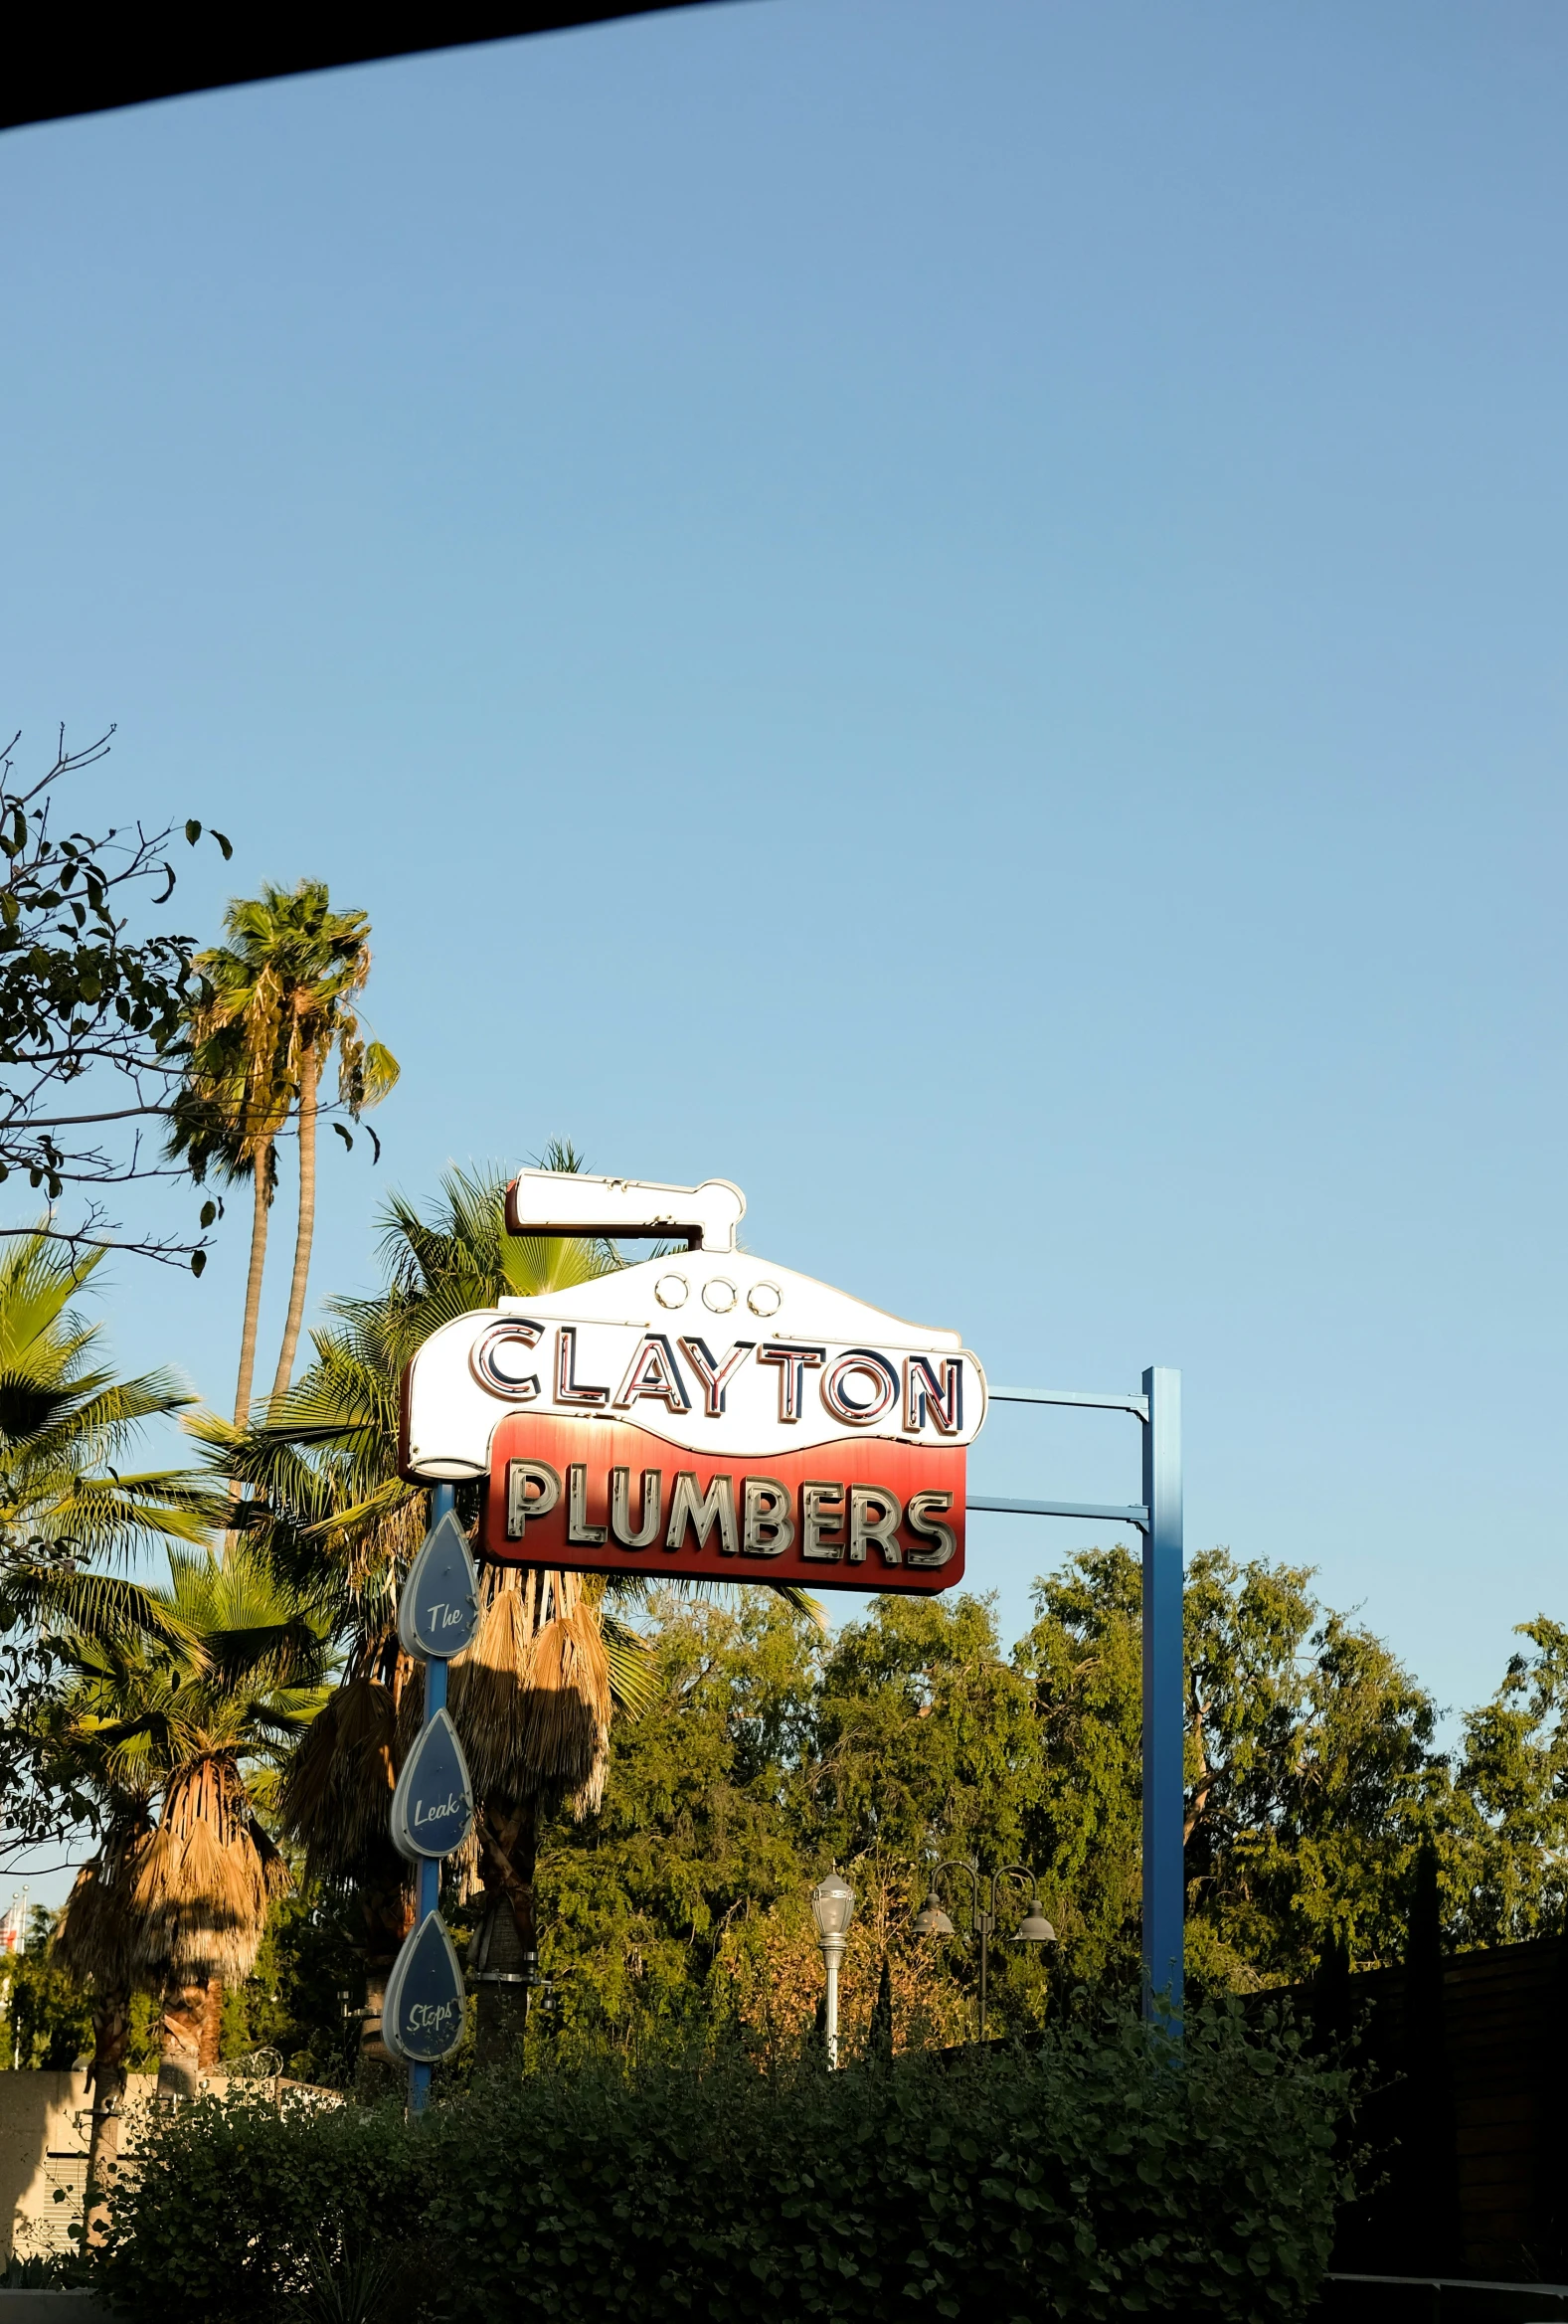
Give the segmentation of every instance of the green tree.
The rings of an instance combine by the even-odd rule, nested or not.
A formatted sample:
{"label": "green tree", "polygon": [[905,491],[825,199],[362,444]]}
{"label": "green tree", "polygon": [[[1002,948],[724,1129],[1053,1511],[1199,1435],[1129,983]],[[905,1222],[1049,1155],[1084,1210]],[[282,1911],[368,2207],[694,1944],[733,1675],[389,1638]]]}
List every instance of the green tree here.
{"label": "green tree", "polygon": [[1505,1943],[1562,1929],[1568,1902],[1568,1628],[1541,1615],[1518,1629],[1529,1650],[1515,1654],[1493,1698],[1467,1714],[1448,1833],[1441,1849],[1450,1938],[1463,1945]]}
{"label": "green tree", "polygon": [[[1237,1560],[1218,1548],[1191,1560],[1186,1587],[1188,1961],[1194,1984],[1227,1989],[1307,1976],[1326,1942],[1337,1935],[1362,1962],[1399,1957],[1412,1853],[1443,1809],[1448,1771],[1433,1747],[1434,1705],[1380,1640],[1315,1601],[1308,1569]],[[1083,1552],[1037,1588],[1038,1620],[1022,1647],[1044,1727],[1046,1773],[1031,1839],[1070,1974],[1130,1981],[1137,1971],[1140,1856],[1140,1581],[1137,1563],[1124,1547]]]}
{"label": "green tree", "polygon": [[763,1589],[728,1591],[721,1603],[662,1592],[652,1604],[654,1683],[640,1716],[611,1729],[610,1770],[602,1801],[581,1818],[558,1814],[545,1828],[538,1869],[542,1960],[558,1982],[562,2039],[570,2050],[685,2048],[736,2016],[736,1932],[792,1906],[795,1922],[811,1877],[813,1834],[804,1776],[811,1764],[813,1704],[822,1639],[810,1616]]}
{"label": "green tree", "polygon": [[[990,1609],[980,1600],[884,1600],[828,1642],[806,1614],[754,1587],[712,1602],[667,1599],[655,1605],[657,1694],[635,1722],[615,1727],[603,1805],[576,1823],[562,1816],[549,1827],[539,1866],[544,1956],[561,1989],[561,2040],[570,2047],[685,2048],[728,2026],[772,2056],[806,2038],[822,1981],[806,1895],[832,1862],[848,1871],[859,1898],[843,1980],[845,2048],[869,2038],[885,1958],[891,2011],[904,2039],[962,2039],[973,1993],[975,1954],[960,1938],[940,1949],[915,1938],[912,1923],[933,1858],[979,1855],[986,1867],[1018,1860],[1039,1766],[1029,1686],[1001,1654]],[[997,2029],[1039,2022],[1044,1966],[1001,1952],[996,1957]]]}
{"label": "green tree", "polygon": [[1337,1935],[1363,1962],[1397,1957],[1404,1936],[1406,1895],[1415,1851],[1441,1813],[1449,1782],[1446,1762],[1434,1751],[1435,1705],[1380,1639],[1312,1599],[1309,1569],[1236,1560],[1218,1548],[1192,1560],[1186,1595],[1189,1709],[1187,1861],[1190,1908],[1220,1979],[1242,1983],[1241,1964],[1263,1981],[1309,1975],[1326,1941]]}
{"label": "green tree", "polygon": [[[176,879],[168,848],[175,826],[59,834],[55,823],[56,786],[103,760],[110,735],[74,754],[66,749],[63,732],[52,763],[32,782],[15,776],[16,736],[0,753],[0,1183],[20,1172],[55,1205],[72,1189],[85,1206],[70,1219],[51,1209],[45,1228],[0,1226],[0,1235],[45,1233],[81,1252],[109,1244],[166,1259],[187,1257],[198,1274],[205,1257],[200,1238],[122,1238],[106,1215],[104,1190],[158,1175],[162,1165],[144,1157],[139,1128],[166,1113],[183,1067],[183,1036],[192,981],[193,939],[173,932],[132,938],[127,906],[147,895],[155,908],[168,904]],[[190,820],[183,831],[192,846],[203,836],[200,821]],[[226,837],[213,833],[226,859],[233,851]]]}
{"label": "green tree", "polygon": [[[958,1937],[917,1961],[908,1926],[935,1857],[1031,1867],[1062,1941],[1054,1953],[994,1945],[993,2013],[997,2031],[1037,2023],[1051,1990],[1136,1991],[1139,1905],[1140,1578],[1134,1558],[1117,1547],[1081,1553],[1038,1585],[1035,1624],[1008,1656],[987,1605],[969,1596],[883,1600],[828,1642],[768,1602],[659,1608],[656,1698],[635,1723],[614,1728],[603,1804],[580,1821],[549,1824],[539,1865],[544,1953],[561,1990],[563,2041],[630,2047],[689,2042],[738,2015],[761,2041],[806,2025],[821,1983],[804,1898],[829,1862],[847,1869],[861,1898],[846,1973],[851,2018],[866,2021],[885,1949],[901,2040],[917,2021],[945,2039],[960,2038],[976,1971],[960,1877],[948,1890]],[[1413,1853],[1429,1830],[1461,1837],[1447,1768],[1432,1746],[1432,1705],[1377,1639],[1316,1603],[1305,1571],[1213,1553],[1194,1559],[1189,1586],[1189,1944],[1194,1984],[1223,1990],[1298,1979],[1336,1930],[1364,1963],[1401,1956]],[[1535,1680],[1516,1683],[1516,1748],[1527,1753],[1528,1798],[1547,1802],[1559,1748],[1554,1672],[1543,1657]],[[1550,1833],[1521,1837],[1521,1861],[1537,1868],[1549,1859]]]}
{"label": "green tree", "polygon": [[[361,911],[333,912],[325,883],[303,881],[289,894],[265,888],[261,905],[248,907],[247,936],[266,946],[278,969],[283,990],[281,1044],[284,1068],[294,1089],[299,1164],[298,1217],[288,1305],[272,1396],[280,1396],[289,1385],[302,1322],[314,1228],[316,1176],[316,1142],[322,1077],[336,1054],[338,1107],[357,1123],[365,1107],[380,1103],[396,1084],[401,1068],[382,1043],[366,1039],[354,1003],[368,981],[371,965],[369,918]],[[351,1148],[352,1135],[339,1121],[337,1132]]]}
{"label": "green tree", "polygon": [[80,1984],[59,1964],[52,1946],[57,1916],[44,1908],[33,1908],[21,1955],[12,1955],[0,1971],[0,1991],[4,1997],[4,2028],[0,2035],[0,2065],[21,2069],[70,2070],[91,2047],[90,2009]]}
{"label": "green tree", "polygon": [[202,1478],[170,1468],[139,1470],[121,1466],[148,1420],[169,1417],[194,1401],[170,1370],[119,1379],[103,1357],[101,1325],[87,1321],[75,1301],[102,1261],[101,1251],[76,1255],[40,1230],[0,1246],[0,1629],[6,1636],[11,1686],[0,1723],[0,1801],[10,1849],[34,1845],[92,1815],[92,1801],[75,1783],[72,1764],[51,1745],[54,1687],[50,1631],[64,1620],[95,1620],[158,1629],[162,1619],[135,1585],[110,1570],[150,1543],[199,1541],[221,1507]]}
{"label": "green tree", "polygon": [[1076,1982],[1130,1984],[1137,1975],[1140,1839],[1141,1631],[1139,1570],[1125,1548],[1084,1551],[1035,1586],[1036,1620],[1017,1651],[1018,1666],[1031,1685],[1041,1760],[1040,1785],[1025,1826],[1025,1855],[1040,1877],[1047,1909],[1060,1938],[1059,1976]]}

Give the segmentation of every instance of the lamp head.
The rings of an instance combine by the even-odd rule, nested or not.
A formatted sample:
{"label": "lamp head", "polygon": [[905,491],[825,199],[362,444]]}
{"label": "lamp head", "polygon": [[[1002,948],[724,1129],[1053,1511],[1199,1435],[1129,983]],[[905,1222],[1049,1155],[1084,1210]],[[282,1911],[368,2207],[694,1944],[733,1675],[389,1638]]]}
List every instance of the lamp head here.
{"label": "lamp head", "polygon": [[1035,1943],[1053,1943],[1057,1941],[1055,1930],[1045,1914],[1043,1903],[1037,1893],[1031,1900],[1028,1913],[1020,1925],[1013,1942]]}
{"label": "lamp head", "polygon": [[811,1908],[821,1939],[842,1938],[848,1930],[855,1904],[855,1893],[841,1876],[834,1870],[811,1892]]}
{"label": "lamp head", "polygon": [[947,1913],[935,1888],[933,1887],[914,1922],[915,1934],[924,1937],[946,1937],[954,1934],[954,1924]]}

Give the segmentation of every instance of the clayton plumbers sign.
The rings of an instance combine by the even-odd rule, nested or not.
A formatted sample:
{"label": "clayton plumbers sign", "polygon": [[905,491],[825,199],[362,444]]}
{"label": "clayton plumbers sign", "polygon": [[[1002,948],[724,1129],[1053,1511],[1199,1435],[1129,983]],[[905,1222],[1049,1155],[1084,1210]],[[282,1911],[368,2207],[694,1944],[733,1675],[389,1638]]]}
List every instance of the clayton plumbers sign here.
{"label": "clayton plumbers sign", "polygon": [[686,1188],[528,1170],[507,1189],[508,1231],[593,1237],[654,1232],[687,1247],[547,1296],[468,1313],[431,1335],[404,1374],[400,1469],[413,1482],[488,1479],[478,1545],[488,1557],[580,1569],[627,1569],[920,1593],[949,1587],[963,1574],[966,1448],[985,1417],[985,1375],[957,1333],[920,1327],[735,1247],[745,1197],[727,1180]]}

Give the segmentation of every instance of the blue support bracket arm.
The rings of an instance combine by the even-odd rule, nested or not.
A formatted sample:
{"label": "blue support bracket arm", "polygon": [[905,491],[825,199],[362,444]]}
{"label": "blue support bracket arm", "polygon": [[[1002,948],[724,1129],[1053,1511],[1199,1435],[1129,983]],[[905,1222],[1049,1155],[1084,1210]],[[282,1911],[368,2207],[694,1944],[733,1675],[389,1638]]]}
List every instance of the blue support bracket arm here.
{"label": "blue support bracket arm", "polygon": [[1136,1396],[995,1387],[988,1390],[989,1401],[1127,1411],[1142,1424],[1142,1502],[1137,1505],[1081,1504],[1016,1496],[970,1496],[969,1512],[1074,1519],[1135,1527],[1142,1535],[1141,1932],[1143,2015],[1179,2035],[1183,2003],[1184,1909],[1184,1757],[1183,1535],[1180,1372],[1153,1366],[1142,1374],[1142,1393]]}

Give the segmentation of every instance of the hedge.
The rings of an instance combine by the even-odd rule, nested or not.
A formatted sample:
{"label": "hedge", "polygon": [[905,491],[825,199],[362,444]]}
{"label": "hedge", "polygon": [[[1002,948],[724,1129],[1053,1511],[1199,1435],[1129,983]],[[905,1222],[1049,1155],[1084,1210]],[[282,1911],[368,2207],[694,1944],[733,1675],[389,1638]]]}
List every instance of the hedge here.
{"label": "hedge", "polygon": [[393,2107],[275,2111],[263,2101],[202,2100],[156,2132],[137,2180],[120,2191],[97,2273],[101,2288],[131,2316],[169,2324],[288,2315],[308,2312],[501,2324],[790,2324],[802,2319],[974,2319],[976,2324],[1038,2324],[1044,2318],[1195,2317],[1235,2324],[1299,2317],[1319,2284],[1341,2188],[1332,2148],[1345,2077],[1306,2055],[1290,2032],[1249,2032],[1232,2009],[1195,2013],[1180,2059],[1132,2019],[1057,2029],[1035,2047],[865,2065],[831,2076],[807,2064],[766,2077],[747,2059],[480,2078],[412,2125]]}

